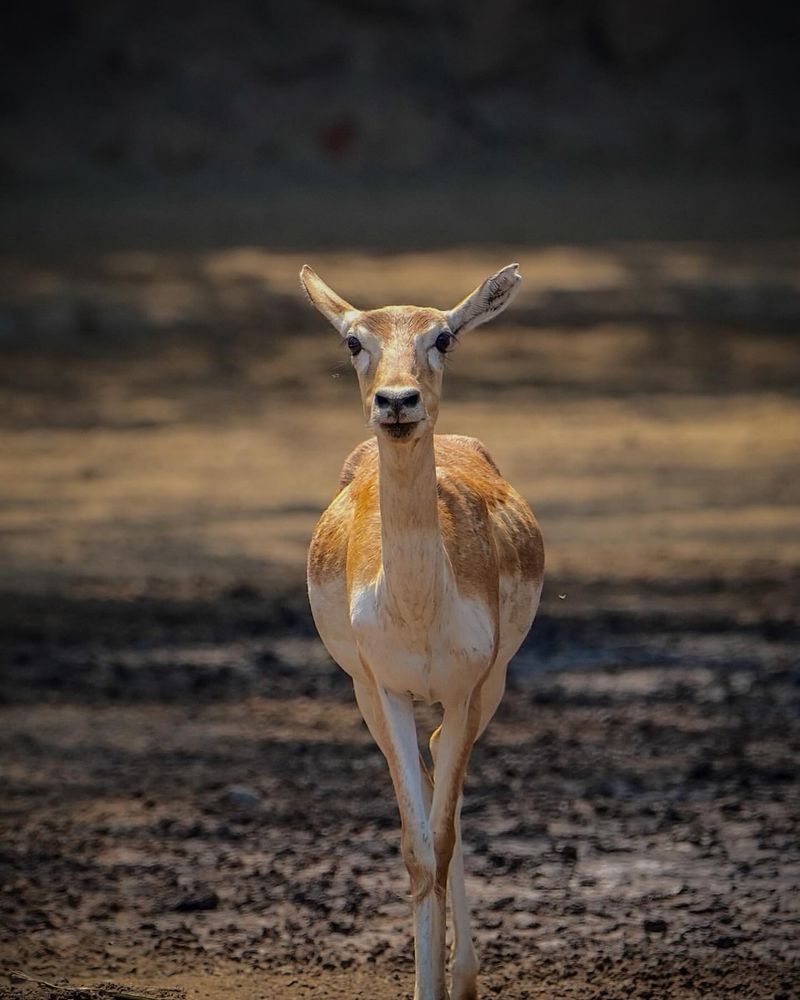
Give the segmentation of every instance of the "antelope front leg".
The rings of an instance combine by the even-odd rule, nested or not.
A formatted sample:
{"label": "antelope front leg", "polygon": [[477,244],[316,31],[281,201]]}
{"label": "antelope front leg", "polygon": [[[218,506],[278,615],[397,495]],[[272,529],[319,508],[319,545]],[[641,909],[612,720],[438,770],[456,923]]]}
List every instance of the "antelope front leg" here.
{"label": "antelope front leg", "polygon": [[[461,836],[461,809],[463,796],[459,796],[454,819],[455,843],[451,860],[448,883],[453,921],[453,944],[451,960],[451,1000],[476,1000],[479,963],[472,939],[470,912],[466,894]],[[498,707],[505,688],[506,664],[497,662],[480,689],[480,719],[475,740],[483,733]],[[430,749],[436,770],[442,729],[441,725],[430,737]],[[432,796],[433,786],[432,782],[428,797]],[[475,720],[469,715],[470,722]]]}
{"label": "antelope front leg", "polygon": [[415,971],[415,1000],[448,1000],[445,982],[445,942],[446,896],[444,885],[437,879],[438,867],[434,839],[425,802],[412,700],[409,696],[400,696],[386,690],[376,683],[358,683],[354,684],[358,705],[372,735],[387,760],[395,791],[402,823],[401,850],[410,877],[414,925]]}
{"label": "antelope front leg", "polygon": [[464,883],[463,857],[460,832],[460,818],[463,784],[472,747],[479,731],[480,715],[480,696],[474,695],[467,702],[445,709],[443,722],[431,737],[430,746],[435,768],[432,800],[430,813],[437,864],[437,884],[446,884],[449,876],[454,933],[451,975],[452,1000],[476,1000],[478,963],[471,937],[470,918]]}
{"label": "antelope front leg", "polygon": [[[470,911],[466,896],[464,873],[460,815],[463,797],[460,796],[454,820],[456,838],[449,869],[448,886],[453,924],[453,942],[451,954],[451,1000],[477,1000],[477,976],[479,969],[478,958],[472,941]],[[424,760],[420,757],[420,763],[426,804],[429,814],[432,804],[434,782],[426,767]],[[435,765],[441,726],[431,735],[430,748]]]}
{"label": "antelope front leg", "polygon": [[453,947],[451,967],[451,1000],[477,1000],[477,979],[479,968],[479,963],[472,939],[470,912],[466,894],[460,819],[462,800],[460,796],[454,822],[456,839],[449,874],[449,883],[453,921]]}

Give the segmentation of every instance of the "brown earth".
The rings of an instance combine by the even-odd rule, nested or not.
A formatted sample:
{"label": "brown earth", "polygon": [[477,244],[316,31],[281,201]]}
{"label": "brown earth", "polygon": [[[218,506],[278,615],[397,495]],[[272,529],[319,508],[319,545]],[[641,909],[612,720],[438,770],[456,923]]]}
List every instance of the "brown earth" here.
{"label": "brown earth", "polygon": [[[309,533],[349,449],[363,436],[355,388],[334,336],[301,308],[294,288],[299,256],[241,249],[203,253],[106,253],[69,261],[7,259],[5,299],[22,335],[4,349],[0,419],[2,673],[0,677],[0,968],[57,984],[119,984],[117,990],[169,997],[395,998],[412,993],[410,920],[394,805],[384,763],[360,721],[347,683],[315,639],[303,595],[302,562]],[[364,302],[410,298],[446,306],[489,270],[521,255],[527,292],[505,321],[464,338],[449,373],[441,429],[479,435],[538,512],[548,544],[548,578],[539,618],[513,669],[506,700],[473,756],[464,811],[466,859],[486,996],[529,998],[795,997],[800,969],[800,670],[798,666],[800,349],[797,341],[800,247],[785,243],[743,247],[656,245],[442,252],[380,257],[319,253],[312,262],[342,293]],[[9,980],[0,997],[70,996],[66,990]]]}

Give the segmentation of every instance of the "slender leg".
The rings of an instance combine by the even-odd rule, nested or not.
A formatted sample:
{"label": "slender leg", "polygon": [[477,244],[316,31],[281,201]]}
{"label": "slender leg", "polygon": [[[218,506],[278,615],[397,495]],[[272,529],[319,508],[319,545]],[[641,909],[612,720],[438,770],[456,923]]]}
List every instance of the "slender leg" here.
{"label": "slender leg", "polygon": [[[454,820],[455,841],[450,866],[448,883],[453,921],[453,944],[451,958],[451,1000],[476,1000],[479,963],[472,939],[470,910],[466,895],[461,830],[461,811],[463,796],[459,795]],[[505,689],[506,664],[498,662],[494,667],[482,686],[480,694],[480,719],[476,739],[482,734],[496,711]],[[429,744],[435,770],[428,795],[432,795],[433,786],[439,773],[438,760],[439,746],[442,730],[441,725],[431,736]]]}
{"label": "slender leg", "polygon": [[455,820],[456,841],[450,867],[449,880],[454,933],[451,972],[451,1000],[477,1000],[477,977],[479,969],[479,961],[473,944],[471,930],[471,916],[466,894],[460,820],[462,797],[459,797]]}
{"label": "slender leg", "polygon": [[377,685],[356,682],[354,686],[358,705],[374,739],[386,758],[394,786],[402,823],[401,848],[410,879],[414,922],[415,970],[415,1000],[447,1000],[445,981],[445,893],[437,880],[437,861],[433,836],[424,794],[412,699],[408,696],[399,696]]}
{"label": "slender leg", "polygon": [[[451,1000],[477,1000],[477,978],[479,963],[472,939],[470,911],[466,895],[461,830],[461,809],[463,796],[459,796],[454,822],[455,840],[449,871],[448,883],[453,923],[453,939],[451,955]],[[441,726],[430,737],[430,747],[435,767]],[[433,782],[428,795],[432,796]]]}
{"label": "slender leg", "polygon": [[431,750],[435,764],[430,820],[436,856],[436,879],[441,892],[449,881],[452,897],[452,908],[454,927],[452,982],[452,1000],[474,1000],[476,993],[477,959],[472,945],[464,885],[463,862],[460,839],[460,809],[463,785],[470,753],[480,725],[480,695],[476,695],[460,705],[446,707],[442,724],[431,738]]}

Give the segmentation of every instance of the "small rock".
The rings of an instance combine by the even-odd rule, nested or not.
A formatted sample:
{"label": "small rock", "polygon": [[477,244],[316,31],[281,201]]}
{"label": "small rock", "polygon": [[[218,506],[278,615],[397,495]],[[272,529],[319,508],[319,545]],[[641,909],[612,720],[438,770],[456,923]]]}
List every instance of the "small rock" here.
{"label": "small rock", "polygon": [[651,919],[644,919],[643,924],[643,928],[646,933],[665,933],[668,927],[667,923],[664,919],[658,918]]}
{"label": "small rock", "polygon": [[261,796],[259,792],[254,789],[247,786],[232,786],[227,792],[225,797],[228,804],[240,808],[251,809],[257,807],[261,802]]}
{"label": "small rock", "polygon": [[217,909],[219,902],[219,898],[216,893],[212,890],[205,891],[201,890],[186,896],[177,902],[173,908],[175,912],[193,912],[213,910]]}

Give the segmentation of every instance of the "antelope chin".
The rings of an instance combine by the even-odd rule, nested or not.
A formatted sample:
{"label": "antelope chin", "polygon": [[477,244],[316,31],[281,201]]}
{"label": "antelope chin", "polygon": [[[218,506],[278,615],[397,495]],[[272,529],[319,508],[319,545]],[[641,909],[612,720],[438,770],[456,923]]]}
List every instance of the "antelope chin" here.
{"label": "antelope chin", "polygon": [[395,440],[403,440],[409,438],[420,423],[418,420],[413,422],[397,423],[381,424],[379,425],[382,431]]}

